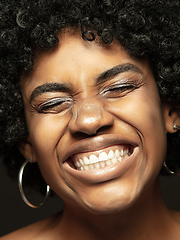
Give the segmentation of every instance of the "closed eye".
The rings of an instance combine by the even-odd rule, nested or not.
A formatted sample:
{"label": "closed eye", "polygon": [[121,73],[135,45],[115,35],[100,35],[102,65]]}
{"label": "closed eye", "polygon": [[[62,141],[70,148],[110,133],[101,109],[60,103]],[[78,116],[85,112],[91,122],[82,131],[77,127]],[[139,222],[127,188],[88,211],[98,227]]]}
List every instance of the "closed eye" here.
{"label": "closed eye", "polygon": [[67,109],[71,106],[73,102],[71,98],[67,97],[61,97],[63,98],[57,97],[56,98],[50,99],[45,101],[41,103],[36,106],[33,105],[32,107],[38,111],[36,112],[48,114],[49,113],[59,113]]}
{"label": "closed eye", "polygon": [[[145,82],[142,76],[142,75],[129,73],[125,73],[121,75],[120,79],[112,79],[103,84],[99,90],[100,90],[100,94],[107,98],[118,98],[126,96],[129,93],[139,88],[145,84]],[[131,76],[126,76],[129,75]]]}
{"label": "closed eye", "polygon": [[134,89],[138,89],[136,88],[138,87],[133,84],[116,84],[112,85],[104,89],[101,93],[104,96],[108,98],[112,98],[121,97],[134,90]]}

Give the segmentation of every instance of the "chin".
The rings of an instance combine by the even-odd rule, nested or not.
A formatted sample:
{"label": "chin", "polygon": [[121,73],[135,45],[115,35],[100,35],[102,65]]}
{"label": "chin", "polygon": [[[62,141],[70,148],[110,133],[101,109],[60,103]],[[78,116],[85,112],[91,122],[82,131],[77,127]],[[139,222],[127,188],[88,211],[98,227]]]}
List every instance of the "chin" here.
{"label": "chin", "polygon": [[100,215],[113,214],[117,214],[122,212],[126,210],[132,206],[132,204],[128,203],[130,204],[124,203],[125,204],[118,202],[120,203],[113,204],[109,203],[111,204],[97,204],[87,203],[86,208],[86,210],[90,213]]}
{"label": "chin", "polygon": [[93,200],[93,198],[86,200],[88,199],[83,199],[83,201],[84,209],[91,213],[100,215],[109,214],[119,213],[124,211],[125,210],[126,210],[134,205],[138,198],[138,196],[132,196],[131,194],[128,196],[116,196],[110,195],[102,197],[102,196],[94,198]]}

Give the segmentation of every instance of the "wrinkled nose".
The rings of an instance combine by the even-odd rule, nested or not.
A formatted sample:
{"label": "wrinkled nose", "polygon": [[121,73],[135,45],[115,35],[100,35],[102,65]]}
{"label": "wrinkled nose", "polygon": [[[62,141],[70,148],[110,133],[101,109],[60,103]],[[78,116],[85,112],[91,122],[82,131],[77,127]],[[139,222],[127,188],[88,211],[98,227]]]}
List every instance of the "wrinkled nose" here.
{"label": "wrinkled nose", "polygon": [[75,106],[73,110],[73,115],[71,121],[70,119],[69,127],[69,131],[73,134],[80,132],[88,135],[92,135],[96,134],[99,129],[105,127],[111,126],[114,122],[114,118],[112,114],[107,111],[105,109],[101,100],[93,98],[91,98],[83,101]]}

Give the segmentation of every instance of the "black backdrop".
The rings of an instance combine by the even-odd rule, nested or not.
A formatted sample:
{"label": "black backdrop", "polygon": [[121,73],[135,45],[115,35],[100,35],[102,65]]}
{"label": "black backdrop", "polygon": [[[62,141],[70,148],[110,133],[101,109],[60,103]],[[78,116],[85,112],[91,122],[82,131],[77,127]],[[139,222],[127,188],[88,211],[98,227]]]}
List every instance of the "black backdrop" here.
{"label": "black backdrop", "polygon": [[[0,158],[0,237],[4,235],[17,229],[39,220],[55,213],[63,209],[63,205],[61,200],[59,197],[55,196],[49,199],[46,204],[42,207],[38,209],[33,209],[29,207],[22,201],[18,188],[17,182],[12,182],[7,175],[7,174]],[[175,209],[180,211],[180,177],[176,177],[161,177],[160,180],[163,197],[168,207]],[[32,199],[33,203],[38,199],[40,203],[43,197],[37,195],[37,193],[32,194],[34,199]]]}

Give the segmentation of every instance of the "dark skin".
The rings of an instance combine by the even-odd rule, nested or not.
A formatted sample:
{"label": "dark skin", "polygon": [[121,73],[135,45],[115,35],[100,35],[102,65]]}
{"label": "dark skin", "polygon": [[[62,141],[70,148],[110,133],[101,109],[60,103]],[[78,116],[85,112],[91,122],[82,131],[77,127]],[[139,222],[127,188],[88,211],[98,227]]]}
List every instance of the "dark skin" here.
{"label": "dark skin", "polygon": [[[34,70],[21,84],[29,135],[26,142],[20,142],[19,147],[25,158],[32,158],[35,163],[37,161],[45,181],[64,200],[64,208],[63,212],[13,233],[1,239],[25,239],[75,239],[92,240],[111,239],[115,240],[146,239],[178,239],[180,232],[179,224],[180,220],[179,213],[167,209],[160,194],[158,176],[165,158],[166,150],[166,132],[174,133],[173,127],[175,124],[180,125],[180,119],[178,115],[169,104],[162,103],[156,85],[155,81],[147,60],[138,60],[129,56],[123,48],[115,41],[106,48],[95,42],[87,42],[83,40],[78,32],[71,34],[65,32],[61,37],[61,41],[56,49],[51,52],[42,52],[36,61]],[[85,168],[80,159],[88,162]],[[108,159],[101,159],[99,155],[108,156]],[[114,158],[110,157],[110,151],[114,153]],[[100,159],[93,163],[91,159],[96,159]]]}

